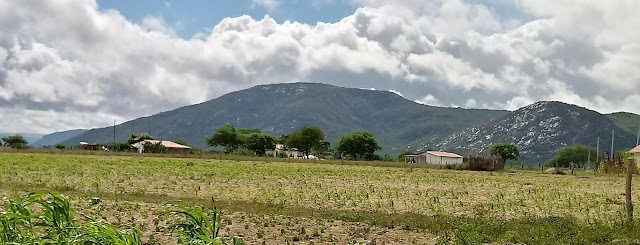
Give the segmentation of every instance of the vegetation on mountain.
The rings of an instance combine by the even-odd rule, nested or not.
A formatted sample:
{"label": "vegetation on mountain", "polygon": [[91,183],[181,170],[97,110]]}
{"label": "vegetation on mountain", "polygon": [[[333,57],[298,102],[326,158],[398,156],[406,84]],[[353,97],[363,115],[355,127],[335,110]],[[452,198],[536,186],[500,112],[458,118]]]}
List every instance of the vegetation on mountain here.
{"label": "vegetation on mountain", "polygon": [[612,120],[612,122],[622,129],[628,132],[635,133],[637,133],[640,128],[640,115],[635,114],[626,112],[618,112],[606,115],[606,116]]}
{"label": "vegetation on mountain", "polygon": [[343,135],[337,144],[336,149],[338,153],[348,155],[351,159],[356,160],[373,160],[375,157],[375,152],[381,149],[374,137],[370,132],[364,131],[359,131],[349,134]]}

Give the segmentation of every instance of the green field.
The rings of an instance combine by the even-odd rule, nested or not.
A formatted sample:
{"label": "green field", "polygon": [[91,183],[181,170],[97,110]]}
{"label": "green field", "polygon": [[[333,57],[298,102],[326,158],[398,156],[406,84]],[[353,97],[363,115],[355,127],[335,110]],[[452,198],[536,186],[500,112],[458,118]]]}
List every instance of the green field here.
{"label": "green field", "polygon": [[[304,244],[367,242],[394,244],[433,244],[438,242],[477,243],[481,242],[498,243],[595,243],[628,242],[640,239],[637,223],[625,223],[624,178],[615,175],[595,176],[590,172],[581,172],[576,175],[553,175],[530,171],[491,173],[420,168],[374,167],[351,165],[278,162],[184,159],[126,156],[109,156],[0,153],[0,190],[8,197],[39,189],[58,191],[70,197],[81,212],[106,219],[118,225],[141,227],[144,241],[155,240],[161,244],[176,243],[163,229],[164,220],[158,217],[170,206],[177,204],[210,206],[212,197],[233,223],[223,231],[229,235],[243,236],[248,244],[283,244],[287,241]],[[100,197],[104,202],[92,206],[88,201],[93,197]],[[632,199],[640,201],[640,192],[634,190]],[[640,179],[636,177],[632,185],[640,188]],[[640,215],[640,209],[635,210],[636,217]]]}

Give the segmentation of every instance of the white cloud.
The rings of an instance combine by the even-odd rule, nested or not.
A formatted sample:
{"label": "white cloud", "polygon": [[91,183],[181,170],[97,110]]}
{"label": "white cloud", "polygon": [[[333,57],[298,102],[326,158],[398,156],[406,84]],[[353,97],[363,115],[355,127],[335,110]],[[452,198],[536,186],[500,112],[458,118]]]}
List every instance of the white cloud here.
{"label": "white cloud", "polygon": [[[474,1],[450,0],[402,0],[396,1],[354,0],[361,7],[339,22],[310,25],[293,22],[276,23],[270,16],[257,20],[247,16],[224,19],[208,32],[203,32],[191,39],[181,38],[162,18],[148,17],[138,24],[129,21],[117,12],[99,10],[94,0],[53,0],[49,1],[0,1],[0,112],[11,113],[11,121],[5,113],[0,114],[0,131],[41,131],[108,125],[112,118],[130,119],[214,98],[228,92],[260,84],[296,81],[326,82],[350,87],[371,88],[398,93],[409,99],[432,105],[462,105],[466,107],[513,109],[540,100],[559,100],[607,112],[625,110],[639,113],[640,61],[640,18],[634,17],[640,9],[640,2],[635,0],[597,1],[541,0],[518,0],[504,5],[527,15],[508,20],[494,8]],[[254,4],[273,10],[278,7],[278,1],[261,1]],[[89,117],[93,112],[101,116]]]}
{"label": "white cloud", "polygon": [[396,94],[402,97],[403,97],[403,94],[397,91],[392,89],[393,90],[390,90],[388,91]]}
{"label": "white cloud", "polygon": [[268,11],[271,12],[275,11],[280,4],[280,1],[278,0],[251,0],[252,2],[252,6],[259,6],[264,8]]}
{"label": "white cloud", "polygon": [[427,94],[426,96],[417,100],[415,100],[415,102],[420,104],[436,106],[440,106],[440,100],[432,95],[431,94]]}

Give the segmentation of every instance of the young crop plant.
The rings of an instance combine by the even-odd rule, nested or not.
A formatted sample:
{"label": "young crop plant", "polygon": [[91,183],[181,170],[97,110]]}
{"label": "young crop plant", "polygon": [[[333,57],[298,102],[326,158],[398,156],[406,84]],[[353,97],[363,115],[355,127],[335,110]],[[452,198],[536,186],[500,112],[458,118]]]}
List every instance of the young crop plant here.
{"label": "young crop plant", "polygon": [[121,230],[103,221],[94,221],[83,223],[76,223],[74,212],[68,199],[60,194],[52,192],[37,191],[29,194],[23,198],[6,200],[5,206],[0,212],[0,244],[67,244],[71,245],[80,244],[88,244],[105,245],[109,244],[122,245],[141,245],[140,231],[136,229]]}
{"label": "young crop plant", "polygon": [[[179,216],[179,217],[170,228],[172,231],[177,232],[177,236],[184,244],[195,245],[224,245],[229,244],[227,238],[220,236],[220,230],[226,225],[226,221],[222,219],[222,212],[215,207],[212,210],[208,211],[199,206],[190,208],[183,208],[179,210],[171,211],[168,213]],[[230,244],[237,245],[244,245],[244,240],[240,237],[233,237]]]}

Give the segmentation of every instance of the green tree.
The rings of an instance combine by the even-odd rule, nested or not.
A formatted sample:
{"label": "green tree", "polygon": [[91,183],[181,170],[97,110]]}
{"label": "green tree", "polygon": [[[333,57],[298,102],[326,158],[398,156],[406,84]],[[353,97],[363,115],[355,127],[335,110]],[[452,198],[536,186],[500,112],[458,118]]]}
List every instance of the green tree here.
{"label": "green tree", "polygon": [[127,143],[132,144],[146,140],[154,140],[154,137],[151,135],[147,133],[143,133],[138,135],[134,134],[131,134],[129,140],[128,138]]}
{"label": "green tree", "polygon": [[299,151],[303,152],[305,156],[309,156],[312,150],[320,152],[326,147],[326,141],[324,132],[318,127],[304,127],[290,134],[287,138],[287,146],[290,147],[298,148]]}
{"label": "green tree", "polygon": [[401,161],[405,161],[405,156],[408,155],[412,155],[415,153],[411,152],[405,151],[407,152],[404,152],[398,156],[398,160]]}
{"label": "green tree", "polygon": [[123,152],[130,151],[133,149],[132,144],[131,144],[127,142],[112,142],[105,145],[105,147],[111,151],[118,152]]}
{"label": "green tree", "polygon": [[243,143],[239,133],[237,131],[233,125],[229,124],[226,124],[217,128],[212,136],[206,139],[208,145],[213,147],[220,146],[225,147],[225,153],[231,153],[237,150]]}
{"label": "green tree", "polygon": [[167,153],[167,149],[166,148],[162,143],[163,142],[159,142],[152,144],[153,143],[148,143],[144,145],[144,152],[147,153],[153,153],[162,154]]}
{"label": "green tree", "polygon": [[177,138],[174,142],[181,145],[188,146],[188,143],[186,139],[180,138],[178,140]]}
{"label": "green tree", "polygon": [[337,151],[343,154],[349,155],[351,159],[362,160],[374,160],[376,156],[374,154],[376,151],[381,149],[374,137],[370,132],[364,131],[356,132],[342,136],[338,143],[337,147]]}
{"label": "green tree", "polygon": [[19,149],[24,148],[28,146],[28,143],[26,139],[21,135],[14,135],[12,136],[7,136],[2,138],[3,145],[13,148]]}
{"label": "green tree", "polygon": [[595,148],[582,145],[576,145],[574,146],[570,146],[564,147],[558,150],[552,159],[548,161],[545,165],[547,166],[564,167],[570,167],[572,163],[577,164],[579,166],[584,164],[588,162],[589,158],[589,154],[591,153],[591,160],[595,162],[596,150]]}
{"label": "green tree", "polygon": [[274,150],[277,141],[276,137],[266,133],[251,133],[247,138],[245,144],[245,149],[252,151],[258,156],[262,156],[267,152],[265,151]]}
{"label": "green tree", "polygon": [[491,145],[490,154],[493,156],[500,156],[503,160],[505,162],[509,160],[517,160],[519,156],[520,152],[518,147],[515,144],[511,143],[499,143]]}
{"label": "green tree", "polygon": [[56,144],[54,147],[61,150],[65,149],[67,147],[63,144]]}

